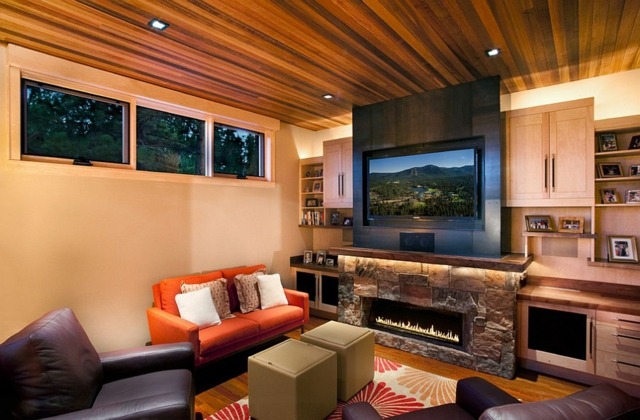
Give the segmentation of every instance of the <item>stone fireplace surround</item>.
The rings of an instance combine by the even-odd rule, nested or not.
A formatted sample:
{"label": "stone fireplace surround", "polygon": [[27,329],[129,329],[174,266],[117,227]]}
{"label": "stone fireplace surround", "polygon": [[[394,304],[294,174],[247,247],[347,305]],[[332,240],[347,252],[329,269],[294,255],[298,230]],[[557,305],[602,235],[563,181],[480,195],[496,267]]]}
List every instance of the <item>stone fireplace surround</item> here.
{"label": "stone fireplace surround", "polygon": [[374,329],[377,343],[475,370],[511,379],[515,375],[516,363],[516,295],[525,275],[524,270],[512,271],[480,267],[468,267],[437,263],[408,261],[344,255],[339,255],[339,321],[354,325],[367,327],[368,313],[373,299],[386,299],[424,307],[461,313],[464,317],[463,348],[459,349],[436,342],[410,338]]}

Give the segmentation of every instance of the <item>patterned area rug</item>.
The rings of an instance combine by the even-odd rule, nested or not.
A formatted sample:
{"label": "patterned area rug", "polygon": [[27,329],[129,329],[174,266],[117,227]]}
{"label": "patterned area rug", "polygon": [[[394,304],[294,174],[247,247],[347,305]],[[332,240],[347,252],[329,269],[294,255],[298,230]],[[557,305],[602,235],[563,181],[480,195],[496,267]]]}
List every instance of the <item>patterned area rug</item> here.
{"label": "patterned area rug", "polygon": [[[456,380],[451,379],[415,369],[386,359],[375,357],[375,379],[346,403],[338,401],[337,409],[326,419],[335,420],[341,419],[343,407],[347,404],[364,401],[368,402],[374,406],[381,416],[385,418],[431,406],[444,404],[455,401]],[[249,401],[248,397],[235,402],[210,416],[205,420],[249,420]]]}

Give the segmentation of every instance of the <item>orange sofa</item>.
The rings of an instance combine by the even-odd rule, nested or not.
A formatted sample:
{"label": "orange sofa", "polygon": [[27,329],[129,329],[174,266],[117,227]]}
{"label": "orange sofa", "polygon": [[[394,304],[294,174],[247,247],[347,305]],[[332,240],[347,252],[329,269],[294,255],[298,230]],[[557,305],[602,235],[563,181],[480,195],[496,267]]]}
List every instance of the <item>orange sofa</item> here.
{"label": "orange sofa", "polygon": [[[266,269],[265,264],[251,266],[237,267],[165,279],[152,286],[154,301],[153,307],[147,309],[148,322],[152,344],[190,342],[194,347],[196,367],[299,328],[304,328],[304,324],[309,321],[309,298],[307,293],[288,289],[284,289],[288,304],[263,310],[257,310],[244,314],[240,312],[237,291],[234,281],[237,274],[251,274],[260,269]],[[199,329],[197,325],[180,317],[175,298],[181,291],[181,283],[196,284],[223,278],[227,280],[230,308],[234,317],[224,319],[221,324]]]}

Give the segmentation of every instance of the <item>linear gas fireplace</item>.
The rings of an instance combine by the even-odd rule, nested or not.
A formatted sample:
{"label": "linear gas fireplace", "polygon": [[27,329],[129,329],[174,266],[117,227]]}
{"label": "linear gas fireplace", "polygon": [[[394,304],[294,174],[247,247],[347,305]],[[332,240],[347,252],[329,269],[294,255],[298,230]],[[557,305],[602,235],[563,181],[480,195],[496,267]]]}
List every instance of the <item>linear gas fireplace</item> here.
{"label": "linear gas fireplace", "polygon": [[424,307],[382,299],[374,299],[372,303],[368,323],[368,327],[397,334],[410,338],[429,340],[448,346],[463,347],[463,327],[464,317],[460,313]]}
{"label": "linear gas fireplace", "polygon": [[364,257],[339,255],[339,287],[338,320],[345,323],[370,328],[375,332],[377,343],[468,368],[509,378],[514,377],[516,364],[515,337],[516,294],[523,276],[522,272],[504,271],[485,268],[478,268]]}

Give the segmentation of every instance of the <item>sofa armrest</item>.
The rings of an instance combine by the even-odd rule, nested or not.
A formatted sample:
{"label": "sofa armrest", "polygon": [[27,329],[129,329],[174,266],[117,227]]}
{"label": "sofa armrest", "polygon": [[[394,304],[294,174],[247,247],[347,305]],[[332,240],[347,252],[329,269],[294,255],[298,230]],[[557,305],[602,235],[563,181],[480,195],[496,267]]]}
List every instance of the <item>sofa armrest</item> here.
{"label": "sofa armrest", "polygon": [[197,324],[190,322],[170,313],[155,307],[147,308],[147,316],[151,340],[152,344],[162,344],[186,342],[191,343],[194,353],[198,356],[200,351],[199,330]]}
{"label": "sofa armrest", "polygon": [[480,377],[470,377],[458,381],[456,388],[456,403],[475,418],[479,418],[482,413],[489,408],[508,404],[519,403],[519,400],[509,394],[491,383]]}
{"label": "sofa armrest", "polygon": [[356,402],[358,403],[347,404],[343,406],[342,415],[342,420],[379,420],[383,419],[373,406],[367,402]]}
{"label": "sofa armrest", "polygon": [[304,313],[304,323],[307,323],[309,320],[309,295],[305,292],[289,289],[284,289],[286,298],[290,305],[298,306],[303,309]]}
{"label": "sofa armrest", "polygon": [[193,346],[189,343],[175,343],[171,344],[162,344],[100,353],[99,356],[102,364],[105,383],[120,379],[158,371],[176,369],[186,369],[193,372],[194,368],[194,359]]}

